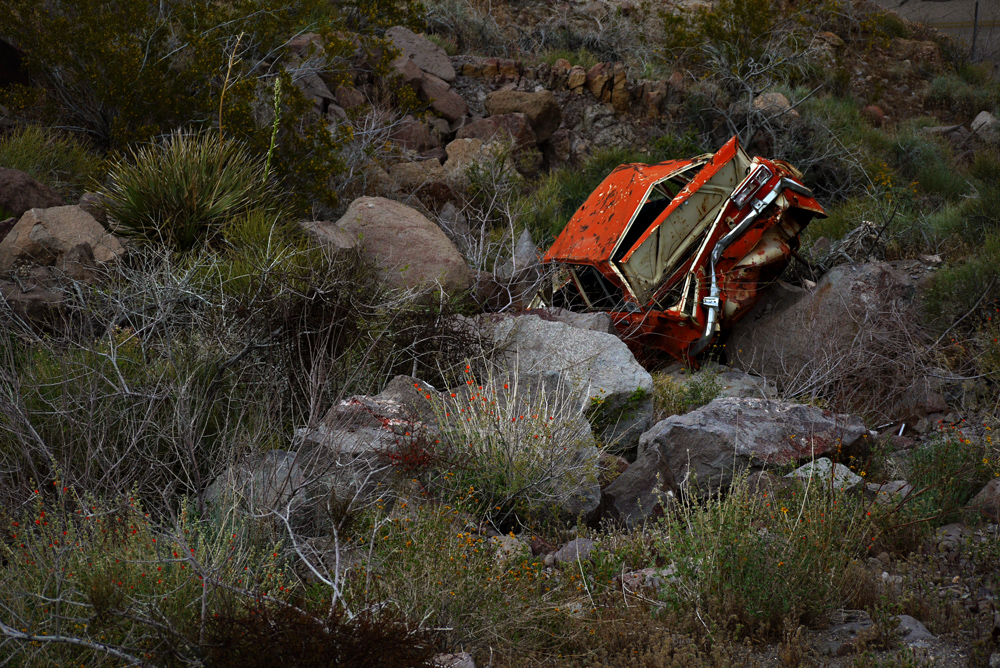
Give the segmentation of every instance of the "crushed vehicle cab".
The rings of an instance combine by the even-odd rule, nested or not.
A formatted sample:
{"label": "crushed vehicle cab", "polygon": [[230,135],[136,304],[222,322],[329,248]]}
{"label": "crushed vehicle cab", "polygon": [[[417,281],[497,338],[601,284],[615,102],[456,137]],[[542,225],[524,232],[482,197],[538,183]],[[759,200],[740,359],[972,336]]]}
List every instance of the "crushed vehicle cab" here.
{"label": "crushed vehicle cab", "polygon": [[656,164],[628,164],[617,167],[583,203],[544,256],[543,263],[558,265],[552,285],[541,296],[542,302],[576,311],[607,311],[625,339],[690,362],[710,344],[716,334],[746,314],[758,300],[762,290],[782,272],[799,244],[798,236],[812,218],[827,216],[794,167],[780,160],[748,157],[735,137],[714,154]]}

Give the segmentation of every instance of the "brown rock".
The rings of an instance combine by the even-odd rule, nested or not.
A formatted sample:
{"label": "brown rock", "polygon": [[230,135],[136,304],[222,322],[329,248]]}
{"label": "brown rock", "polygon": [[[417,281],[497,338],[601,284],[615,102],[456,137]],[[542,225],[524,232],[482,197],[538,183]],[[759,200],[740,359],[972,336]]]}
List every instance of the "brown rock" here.
{"label": "brown rock", "polygon": [[451,186],[446,183],[439,181],[433,181],[425,184],[417,188],[414,193],[422,205],[436,214],[442,210],[446,204],[458,201],[458,196]]}
{"label": "brown rock", "polygon": [[30,209],[56,207],[64,204],[63,198],[51,188],[36,180],[23,171],[8,168],[0,167],[0,207],[6,210],[15,217],[19,217]]}
{"label": "brown rock", "polygon": [[80,244],[89,245],[97,262],[103,263],[113,260],[123,252],[122,244],[91,216],[79,207],[73,205],[42,209],[32,209],[25,213],[0,244],[0,273],[21,265],[50,266],[55,264],[61,256]]}
{"label": "brown rock", "polygon": [[684,77],[682,72],[678,71],[674,71],[667,81],[670,87],[678,91],[683,91],[684,87]]}
{"label": "brown rock", "polygon": [[582,92],[583,88],[587,82],[587,71],[581,66],[577,65],[572,67],[569,71],[567,78],[567,87],[574,92]]}
{"label": "brown rock", "polygon": [[1000,478],[994,478],[971,500],[970,505],[995,522],[1000,521]]}
{"label": "brown rock", "polygon": [[468,289],[472,282],[471,272],[457,249],[440,228],[417,211],[398,202],[382,198],[363,197],[354,201],[337,225],[360,241],[363,252],[373,260],[389,283],[400,288],[428,289],[439,286],[447,293],[454,294]]}
{"label": "brown rock", "polygon": [[399,76],[402,84],[408,85],[418,90],[423,82],[425,74],[414,62],[404,56],[400,56],[391,63],[391,67],[394,73]]}
{"label": "brown rock", "polygon": [[539,537],[534,536],[529,540],[529,544],[533,557],[555,552],[557,548],[556,546]]}
{"label": "brown rock", "polygon": [[364,94],[354,87],[338,86],[334,94],[337,104],[341,107],[348,110],[359,107],[365,106],[367,102]]}
{"label": "brown rock", "polygon": [[882,127],[885,121],[885,114],[879,106],[875,105],[868,105],[861,110],[861,114],[874,128]]}
{"label": "brown rock", "polygon": [[658,117],[662,106],[667,96],[667,84],[663,81],[658,81],[654,82],[648,82],[649,86],[645,88],[643,96],[643,104],[649,117]]}
{"label": "brown rock", "polygon": [[446,173],[441,163],[436,160],[425,160],[416,162],[403,162],[389,166],[389,173],[403,191],[410,192],[429,183],[446,181]]}
{"label": "brown rock", "polygon": [[325,108],[327,104],[335,99],[333,94],[325,83],[317,74],[309,73],[299,75],[293,78],[295,85],[300,88],[307,98],[312,100],[317,111],[321,111]]}
{"label": "brown rock", "polygon": [[450,180],[461,183],[465,177],[465,173],[472,164],[486,160],[496,159],[498,144],[486,144],[481,140],[476,138],[455,139],[445,147],[449,159],[443,164]]}
{"label": "brown rock", "polygon": [[513,140],[516,146],[522,148],[533,148],[536,144],[536,138],[527,116],[522,113],[506,113],[475,121],[461,128],[456,135],[456,139],[476,138],[484,142]]}
{"label": "brown rock", "polygon": [[665,506],[670,506],[675,493],[676,483],[666,457],[657,448],[650,448],[644,452],[607,487],[602,490],[601,504],[596,512],[601,519],[608,519],[631,526],[639,524],[649,518],[661,515]]}
{"label": "brown rock", "polygon": [[418,158],[422,161],[435,161],[439,164],[442,164],[447,158],[447,153],[444,148],[439,146],[420,152]]}
{"label": "brown rock", "polygon": [[416,34],[404,26],[395,26],[386,31],[385,36],[392,41],[394,46],[402,51],[402,57],[411,61],[422,71],[448,82],[454,81],[456,75],[453,67],[445,51],[440,47],[421,35]]}
{"label": "brown rock", "polygon": [[544,142],[559,128],[562,121],[562,114],[558,101],[552,92],[545,90],[531,93],[507,90],[489,92],[485,101],[485,107],[490,114],[495,116],[504,114],[519,113],[524,114],[529,121],[537,142]]}
{"label": "brown rock", "polygon": [[826,31],[824,32],[820,32],[816,34],[816,39],[824,42],[835,48],[843,47],[845,44],[844,40],[834,33]]}
{"label": "brown rock", "polygon": [[922,67],[936,71],[943,69],[943,60],[940,47],[933,41],[912,40],[897,38],[891,41],[890,50],[898,61],[909,60],[914,63],[919,63]]}
{"label": "brown rock", "polygon": [[315,33],[305,33],[294,37],[287,42],[287,48],[293,53],[300,57],[306,57],[315,52],[323,50],[322,37]]}
{"label": "brown rock", "polygon": [[479,78],[483,76],[483,71],[482,60],[476,59],[472,61],[463,63],[462,68],[462,75],[472,78]]}
{"label": "brown rock", "polygon": [[92,247],[88,244],[81,243],[68,250],[59,257],[56,264],[57,273],[77,281],[90,283],[95,281],[95,271],[97,267]]}
{"label": "brown rock", "polygon": [[99,193],[83,193],[77,205],[83,210],[89,214],[105,228],[108,226],[107,215],[106,209],[104,203],[104,199]]}
{"label": "brown rock", "polygon": [[334,254],[352,250],[357,246],[357,239],[353,236],[346,232],[335,223],[330,221],[301,221],[298,226],[315,240],[318,244]]}
{"label": "brown rock", "polygon": [[610,97],[610,90],[613,79],[613,70],[611,65],[607,63],[598,63],[586,72],[586,83],[589,90],[594,97],[599,100],[603,100],[606,95]]}
{"label": "brown rock", "polygon": [[418,121],[411,116],[406,116],[395,127],[391,135],[391,140],[403,148],[409,150],[421,152],[441,145],[437,138],[430,130],[427,124]]}
{"label": "brown rock", "polygon": [[520,63],[509,59],[503,59],[498,62],[498,74],[508,79],[516,79],[519,75]]}
{"label": "brown rock", "polygon": [[631,96],[628,88],[626,68],[623,63],[615,63],[614,70],[613,87],[611,91],[611,102],[616,111],[620,113],[626,113],[631,103]]}
{"label": "brown rock", "polygon": [[482,76],[486,78],[496,77],[499,73],[499,59],[492,57],[484,60],[482,64]]}
{"label": "brown rock", "polygon": [[799,118],[798,112],[792,108],[791,103],[785,95],[779,92],[773,92],[764,93],[755,98],[752,103],[752,108],[773,117],[780,119]]}
{"label": "brown rock", "polygon": [[17,281],[0,280],[0,300],[8,306],[15,314],[31,323],[47,328],[56,327],[61,319],[61,306],[64,294],[60,288],[58,282],[51,277],[51,268],[36,267],[30,271],[29,276],[20,276]]}
{"label": "brown rock", "polygon": [[450,121],[454,121],[468,114],[468,107],[464,99],[454,91],[451,88],[447,82],[433,75],[428,73],[421,84],[419,94],[422,100],[428,103],[434,111]]}

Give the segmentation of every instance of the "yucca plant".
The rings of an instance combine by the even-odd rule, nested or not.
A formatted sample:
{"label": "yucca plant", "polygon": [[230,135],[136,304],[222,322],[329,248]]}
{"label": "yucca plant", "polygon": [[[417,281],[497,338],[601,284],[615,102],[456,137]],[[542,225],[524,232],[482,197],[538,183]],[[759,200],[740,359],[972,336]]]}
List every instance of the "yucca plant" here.
{"label": "yucca plant", "polygon": [[206,133],[187,133],[177,129],[162,144],[142,146],[133,150],[112,166],[109,175],[109,185],[105,193],[106,205],[115,233],[165,245],[175,252],[186,252],[218,241],[226,222],[253,209],[279,210],[278,194],[265,178],[263,162],[237,142]]}
{"label": "yucca plant", "polygon": [[79,198],[91,181],[99,176],[101,165],[100,157],[88,150],[89,145],[76,136],[42,127],[29,125],[18,129],[0,138],[0,166],[21,170],[38,180],[53,188],[69,201]]}

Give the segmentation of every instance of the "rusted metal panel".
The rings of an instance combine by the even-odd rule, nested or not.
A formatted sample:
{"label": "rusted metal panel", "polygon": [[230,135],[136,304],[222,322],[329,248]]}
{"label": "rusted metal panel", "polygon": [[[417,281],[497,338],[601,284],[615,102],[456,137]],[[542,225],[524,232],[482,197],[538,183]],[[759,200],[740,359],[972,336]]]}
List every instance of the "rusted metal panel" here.
{"label": "rusted metal panel", "polygon": [[655,184],[668,178],[698,163],[699,158],[685,160],[675,160],[653,165],[637,164],[620,165],[595,190],[573,216],[555,242],[546,253],[544,261],[572,264],[596,264],[610,259],[616,245],[620,241],[634,214]]}

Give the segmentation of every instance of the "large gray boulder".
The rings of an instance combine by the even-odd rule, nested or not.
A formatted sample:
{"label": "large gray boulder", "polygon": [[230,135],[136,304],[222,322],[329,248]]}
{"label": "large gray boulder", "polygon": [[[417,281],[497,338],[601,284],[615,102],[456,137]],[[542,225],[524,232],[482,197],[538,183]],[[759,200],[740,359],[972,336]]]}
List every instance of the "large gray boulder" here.
{"label": "large gray boulder", "polygon": [[393,45],[402,52],[401,57],[411,61],[424,72],[431,74],[447,82],[453,82],[456,77],[455,71],[445,51],[422,35],[418,35],[407,28],[402,26],[395,26],[386,31],[386,37],[392,41]]}
{"label": "large gray boulder", "polygon": [[363,251],[373,260],[389,283],[400,288],[425,289],[438,286],[446,293],[453,294],[467,290],[472,285],[472,275],[465,261],[457,249],[440,228],[417,211],[401,203],[384,198],[363,197],[355,200],[336,225],[358,240]]}
{"label": "large gray boulder", "polygon": [[306,477],[295,453],[282,450],[270,450],[262,453],[251,453],[230,467],[207,488],[203,499],[209,507],[223,512],[233,504],[252,516],[271,518],[281,526],[285,521],[298,522],[301,516],[301,511],[306,502]]}
{"label": "large gray boulder", "polygon": [[20,265],[43,266],[56,265],[62,256],[81,245],[89,247],[95,261],[101,263],[112,261],[123,252],[123,247],[119,240],[109,233],[89,214],[78,206],[73,205],[42,209],[32,209],[24,213],[14,227],[0,243],[0,272],[6,272]]}
{"label": "large gray boulder", "polygon": [[0,208],[7,210],[10,215],[19,217],[29,210],[35,208],[46,208],[62,206],[65,202],[60,195],[51,188],[38,181],[23,171],[4,167],[0,167]]}
{"label": "large gray boulder", "polygon": [[856,416],[832,413],[813,406],[761,399],[739,398],[719,398],[707,405],[686,414],[666,418],[639,438],[639,457],[650,450],[657,450],[663,456],[678,483],[689,487],[693,482],[701,492],[715,491],[730,484],[736,474],[747,469],[757,470],[851,450],[867,440],[868,432],[862,420]]}
{"label": "large gray boulder", "polygon": [[560,126],[562,122],[562,112],[559,104],[553,93],[547,90],[535,92],[526,92],[510,90],[498,90],[488,94],[485,101],[485,106],[488,112],[494,116],[516,113],[524,114],[528,119],[534,132],[537,141],[542,142],[548,139]]}
{"label": "large gray boulder", "polygon": [[507,366],[522,379],[552,387],[562,385],[581,398],[588,407],[590,418],[604,443],[618,450],[635,448],[640,434],[648,428],[652,417],[652,377],[638,363],[626,345],[618,337],[602,332],[575,328],[562,322],[544,319],[535,314],[526,314],[519,317],[502,317],[492,322],[489,329],[491,337],[501,346]]}
{"label": "large gray boulder", "polygon": [[907,419],[913,411],[911,391],[921,380],[919,374],[922,351],[918,323],[916,281],[884,262],[858,265],[841,265],[832,269],[810,290],[781,285],[773,287],[748,315],[733,326],[726,344],[727,357],[737,368],[774,381],[784,396],[814,395],[834,397],[889,419],[896,417]]}
{"label": "large gray boulder", "polygon": [[981,111],[971,123],[971,127],[974,133],[983,141],[989,143],[1000,143],[1000,119],[987,111]]}

